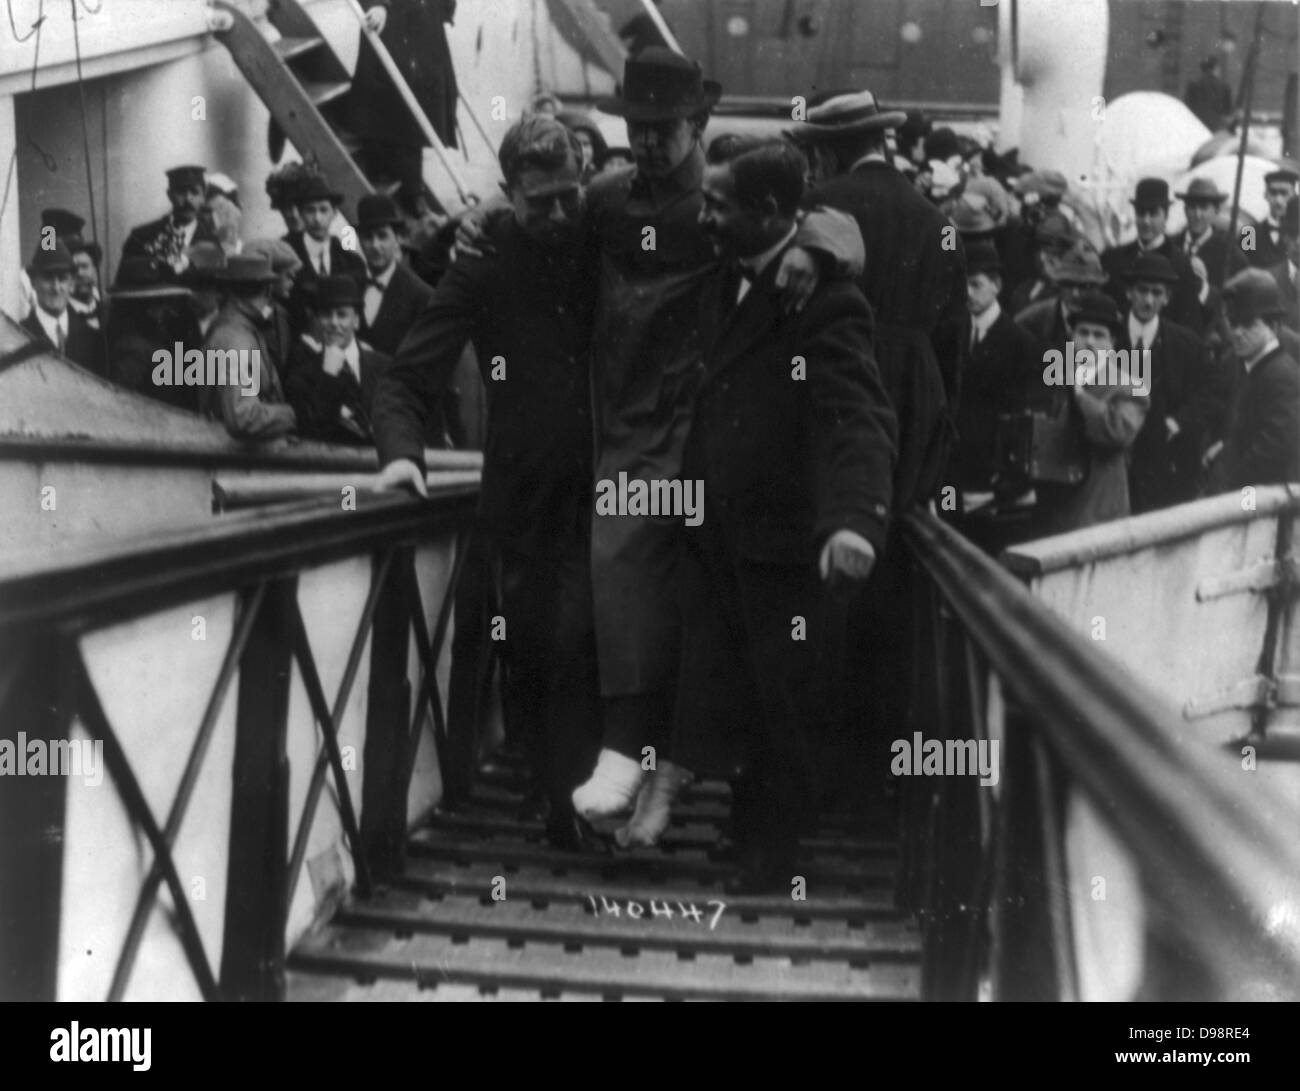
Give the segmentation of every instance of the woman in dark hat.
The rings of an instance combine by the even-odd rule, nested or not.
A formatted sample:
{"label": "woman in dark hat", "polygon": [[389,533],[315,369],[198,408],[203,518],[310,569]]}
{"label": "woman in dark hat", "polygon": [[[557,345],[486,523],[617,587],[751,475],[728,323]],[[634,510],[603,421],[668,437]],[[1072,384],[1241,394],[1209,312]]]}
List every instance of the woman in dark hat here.
{"label": "woman in dark hat", "polygon": [[122,260],[110,293],[112,302],[108,335],[109,349],[109,377],[121,386],[152,397],[176,408],[198,413],[198,390],[194,387],[171,385],[157,386],[151,380],[155,365],[154,355],[160,349],[172,353],[179,342],[187,348],[199,348],[197,325],[188,310],[189,290],[174,280],[166,278],[147,257],[133,257]]}

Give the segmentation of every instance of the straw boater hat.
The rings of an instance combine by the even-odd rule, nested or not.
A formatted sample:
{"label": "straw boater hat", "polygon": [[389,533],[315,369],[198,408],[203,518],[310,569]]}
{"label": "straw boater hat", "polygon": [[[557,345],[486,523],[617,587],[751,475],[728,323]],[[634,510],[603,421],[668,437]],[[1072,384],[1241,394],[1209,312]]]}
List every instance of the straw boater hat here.
{"label": "straw boater hat", "polygon": [[667,48],[652,46],[627,59],[620,91],[616,96],[598,99],[596,106],[603,112],[623,117],[630,121],[661,121],[685,118],[712,108],[721,96],[721,86],[713,81],[703,79],[700,67],[697,63]]}
{"label": "straw boater hat", "polygon": [[902,111],[882,111],[874,95],[869,90],[837,96],[809,110],[806,121],[784,132],[798,142],[815,143],[848,135],[899,127],[907,121],[907,114]]}

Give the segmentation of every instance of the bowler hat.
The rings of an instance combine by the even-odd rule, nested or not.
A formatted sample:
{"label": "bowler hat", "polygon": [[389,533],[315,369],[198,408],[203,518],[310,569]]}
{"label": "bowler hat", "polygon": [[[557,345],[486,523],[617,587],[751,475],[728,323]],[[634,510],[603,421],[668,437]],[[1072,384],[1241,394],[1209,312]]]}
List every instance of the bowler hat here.
{"label": "bowler hat", "polygon": [[360,308],[362,304],[361,288],[353,277],[346,275],[333,275],[316,280],[310,303],[313,309],[328,310],[340,306],[349,306]]}
{"label": "bowler hat", "polygon": [[1186,190],[1174,195],[1185,203],[1212,203],[1216,205],[1220,204],[1227,198],[1228,194],[1220,192],[1215,181],[1209,178],[1197,177],[1192,179]]}
{"label": "bowler hat", "polygon": [[1280,317],[1285,313],[1276,279],[1268,271],[1261,269],[1247,269],[1235,275],[1224,286],[1222,293],[1225,315],[1230,324],[1247,325],[1257,318],[1271,319]]}
{"label": "bowler hat", "polygon": [[151,259],[141,256],[124,257],[118,268],[115,281],[109,291],[110,295],[118,300],[141,300],[188,297],[190,291],[172,279],[166,278]]}
{"label": "bowler hat", "polygon": [[1080,239],[1075,241],[1060,259],[1053,275],[1057,283],[1102,285],[1108,278],[1101,265],[1100,259],[1093,247],[1084,240]]}
{"label": "bowler hat", "polygon": [[52,227],[57,237],[61,238],[80,235],[86,223],[85,219],[68,210],[59,208],[42,209],[41,216],[42,227]]}
{"label": "bowler hat", "polygon": [[405,222],[396,203],[391,197],[382,194],[364,195],[357,203],[357,231],[364,232],[387,226],[397,227],[403,226]]}
{"label": "bowler hat", "polygon": [[169,184],[169,188],[180,189],[196,186],[205,188],[206,167],[191,165],[183,165],[167,170],[166,175]]}
{"label": "bowler hat", "polygon": [[47,275],[61,272],[72,273],[75,268],[71,252],[62,240],[56,238],[54,246],[50,249],[39,245],[27,267],[29,275]]}
{"label": "bowler hat", "polygon": [[1131,203],[1139,210],[1157,207],[1167,208],[1171,203],[1168,183],[1164,180],[1159,178],[1144,178],[1138,182],[1135,191],[1135,195]]}
{"label": "bowler hat", "polygon": [[224,267],[214,271],[212,278],[215,282],[222,284],[268,284],[278,280],[278,275],[274,272],[269,256],[254,254],[238,254],[229,257]]}
{"label": "bowler hat", "polygon": [[1179,277],[1169,260],[1159,253],[1141,253],[1123,273],[1123,278],[1128,284],[1158,282],[1172,285],[1179,281]]}
{"label": "bowler hat", "polygon": [[903,126],[908,116],[904,111],[882,111],[874,95],[869,90],[837,96],[809,110],[806,121],[785,132],[799,142],[815,142],[853,134]]}
{"label": "bowler hat", "polygon": [[1000,257],[994,243],[987,241],[975,241],[968,244],[965,249],[967,275],[978,273],[1000,273],[1002,268]]}
{"label": "bowler hat", "polygon": [[300,184],[294,197],[295,203],[301,205],[317,201],[328,201],[337,206],[342,203],[343,197],[342,193],[332,189],[326,179],[322,176],[313,174]]}
{"label": "bowler hat", "polygon": [[721,96],[721,86],[716,82],[704,79],[698,63],[662,46],[650,46],[626,60],[623,81],[618,95],[599,99],[596,105],[599,110],[633,121],[661,121],[688,117],[712,108]]}
{"label": "bowler hat", "polygon": [[1123,319],[1114,301],[1107,295],[1099,291],[1088,291],[1083,294],[1070,320],[1073,327],[1082,322],[1089,322],[1105,326],[1110,329],[1113,335],[1119,336],[1123,328]]}

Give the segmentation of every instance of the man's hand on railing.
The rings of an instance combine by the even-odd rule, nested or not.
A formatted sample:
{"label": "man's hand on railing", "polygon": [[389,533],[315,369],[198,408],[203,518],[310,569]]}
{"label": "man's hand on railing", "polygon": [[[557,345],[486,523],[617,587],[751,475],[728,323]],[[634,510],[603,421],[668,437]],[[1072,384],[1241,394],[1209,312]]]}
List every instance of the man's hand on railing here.
{"label": "man's hand on railing", "polygon": [[382,490],[409,488],[422,497],[428,497],[424,473],[416,463],[408,459],[397,459],[383,468],[376,482],[376,488]]}
{"label": "man's hand on railing", "polygon": [[382,34],[387,22],[387,8],[379,4],[365,12],[365,25],[376,34]]}
{"label": "man's hand on railing", "polygon": [[823,580],[834,583],[837,578],[845,578],[853,580],[866,580],[870,575],[876,560],[876,553],[872,544],[856,532],[846,529],[842,529],[832,534],[823,547],[819,562],[819,570]]}

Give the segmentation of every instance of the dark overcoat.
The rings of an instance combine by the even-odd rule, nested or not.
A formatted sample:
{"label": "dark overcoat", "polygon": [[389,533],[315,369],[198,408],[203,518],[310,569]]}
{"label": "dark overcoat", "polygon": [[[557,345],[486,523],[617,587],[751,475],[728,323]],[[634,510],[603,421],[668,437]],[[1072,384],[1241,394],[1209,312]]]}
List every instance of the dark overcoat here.
{"label": "dark overcoat", "polygon": [[1223,432],[1224,447],[1212,464],[1208,492],[1215,493],[1234,490],[1246,486],[1300,481],[1300,367],[1280,346],[1252,367],[1249,373],[1238,362]]}

